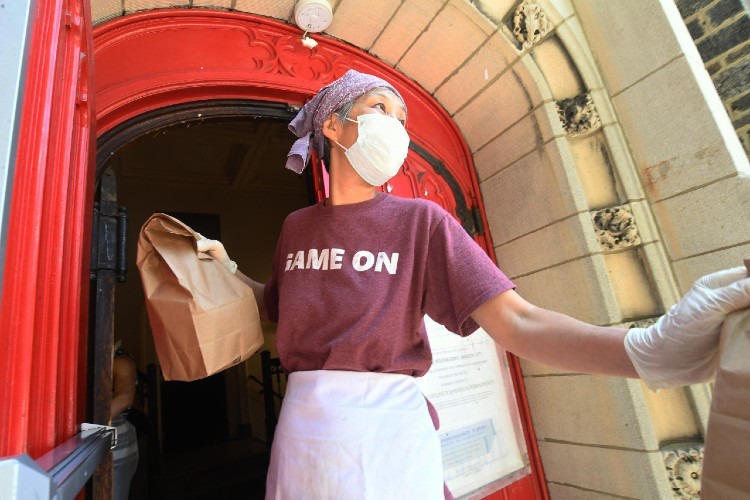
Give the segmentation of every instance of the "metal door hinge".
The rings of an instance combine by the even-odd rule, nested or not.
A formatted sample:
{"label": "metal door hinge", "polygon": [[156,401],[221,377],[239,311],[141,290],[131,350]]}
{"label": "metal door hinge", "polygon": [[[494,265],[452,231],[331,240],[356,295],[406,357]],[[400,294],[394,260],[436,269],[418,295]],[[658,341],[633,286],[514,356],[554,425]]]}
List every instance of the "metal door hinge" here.
{"label": "metal door hinge", "polygon": [[[127,208],[122,206],[118,207],[114,210],[103,208],[100,202],[95,202],[92,231],[91,279],[95,280],[99,271],[104,270],[114,271],[119,282],[124,282],[127,274]],[[104,207],[113,205],[105,202]]]}

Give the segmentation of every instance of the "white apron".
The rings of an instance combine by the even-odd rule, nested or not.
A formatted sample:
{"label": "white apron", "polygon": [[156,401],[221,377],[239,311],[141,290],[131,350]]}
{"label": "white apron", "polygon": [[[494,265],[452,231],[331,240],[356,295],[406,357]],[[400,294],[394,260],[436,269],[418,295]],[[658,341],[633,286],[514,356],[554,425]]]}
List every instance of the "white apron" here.
{"label": "white apron", "polygon": [[410,498],[424,500],[444,498],[440,442],[430,417],[424,397],[412,377],[406,375],[325,370],[290,373],[273,444],[265,499],[399,499]]}

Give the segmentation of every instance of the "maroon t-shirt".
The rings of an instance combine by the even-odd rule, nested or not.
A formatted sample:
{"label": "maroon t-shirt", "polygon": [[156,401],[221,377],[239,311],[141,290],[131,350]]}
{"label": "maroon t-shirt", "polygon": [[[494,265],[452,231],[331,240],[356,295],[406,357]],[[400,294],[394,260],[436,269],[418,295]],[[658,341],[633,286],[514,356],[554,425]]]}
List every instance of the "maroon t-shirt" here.
{"label": "maroon t-shirt", "polygon": [[276,345],[283,368],[288,372],[324,369],[397,373],[420,377],[430,368],[432,357],[423,319],[426,314],[456,334],[469,335],[479,327],[469,316],[482,303],[514,286],[450,214],[433,202],[417,199],[408,199],[382,194],[371,200],[354,204],[327,206],[322,203],[291,213],[284,223],[276,251],[271,279],[265,285],[265,301],[269,318],[278,323]]}

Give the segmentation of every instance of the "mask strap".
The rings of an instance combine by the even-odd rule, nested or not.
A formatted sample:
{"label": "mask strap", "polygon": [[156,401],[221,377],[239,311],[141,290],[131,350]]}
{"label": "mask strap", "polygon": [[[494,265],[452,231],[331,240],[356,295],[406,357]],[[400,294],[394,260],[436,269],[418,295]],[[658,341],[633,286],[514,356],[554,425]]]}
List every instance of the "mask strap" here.
{"label": "mask strap", "polygon": [[348,148],[347,148],[342,145],[337,141],[334,140],[333,142],[343,149],[346,153],[348,150]]}

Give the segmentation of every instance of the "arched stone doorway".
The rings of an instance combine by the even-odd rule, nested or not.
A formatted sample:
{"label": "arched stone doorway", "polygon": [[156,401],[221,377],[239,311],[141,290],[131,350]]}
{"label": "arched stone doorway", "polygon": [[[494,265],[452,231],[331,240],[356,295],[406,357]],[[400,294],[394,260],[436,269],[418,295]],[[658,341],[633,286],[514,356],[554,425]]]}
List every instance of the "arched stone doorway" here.
{"label": "arched stone doorway", "polygon": [[[324,39],[313,52],[299,44],[299,34],[287,25],[247,15],[207,11],[171,10],[147,12],[124,17],[98,26],[94,36],[97,86],[96,104],[100,138],[98,169],[124,161],[117,151],[146,136],[174,131],[174,126],[199,128],[211,123],[234,103],[237,108],[258,103],[255,118],[273,117],[260,108],[276,107],[288,114],[312,95],[317,89],[351,67],[383,76],[399,88],[409,107],[409,126],[412,138],[409,157],[401,174],[382,188],[394,194],[432,199],[450,211],[479,244],[492,254],[493,247],[488,235],[477,182],[469,151],[454,123],[424,90],[387,66],[341,43]],[[527,432],[525,442],[531,461],[532,475],[522,471],[495,484],[484,492],[488,495],[501,486],[509,485],[500,495],[542,496],[543,486],[532,433]],[[309,180],[312,193],[319,198],[325,189],[321,166],[315,165]],[[161,166],[144,161],[137,167],[121,167],[133,177],[145,176],[148,170],[157,171]],[[530,418],[524,405],[523,385],[516,383],[524,428],[530,429]],[[116,314],[131,321],[140,314],[132,308]],[[510,358],[510,366],[516,380],[520,382],[520,372],[516,359]],[[207,172],[201,172],[204,184],[222,183]],[[142,349],[141,357],[150,358],[149,349]],[[159,56],[160,48],[170,55],[168,59]],[[517,403],[509,400],[512,413]],[[147,192],[150,186],[144,185],[140,192]],[[198,46],[192,44],[193,39],[202,41]],[[496,358],[493,347],[488,355]]]}
{"label": "arched stone doorway", "polygon": [[[730,220],[733,212],[744,207],[748,185],[738,174],[749,168],[726,115],[720,117],[695,65],[695,47],[684,44],[687,33],[674,6],[659,1],[598,3],[561,0],[462,0],[382,2],[366,7],[358,0],[333,0],[334,23],[325,33],[372,54],[419,84],[443,106],[465,137],[476,169],[500,266],[521,283],[521,292],[536,303],[597,324],[630,324],[655,317],[687,289],[694,278],[721,265],[732,265],[749,247],[741,231],[726,232],[709,220]],[[690,440],[703,432],[709,395],[703,386],[651,394],[635,382],[562,373],[529,363],[523,365],[550,487],[555,495],[575,495],[578,489],[624,496],[650,496],[670,489],[659,449],[669,442]],[[256,14],[290,22],[294,0],[263,3],[215,0],[195,1],[170,0],[169,6],[204,7]],[[159,0],[113,3],[93,0],[95,19],[102,21],[137,11],[167,6]],[[686,223],[686,206],[699,202],[711,215]],[[730,197],[725,207],[714,203],[717,188]],[[578,407],[597,417],[582,427]],[[625,469],[644,479],[635,482],[626,478]],[[638,238],[627,235],[636,226]]]}

